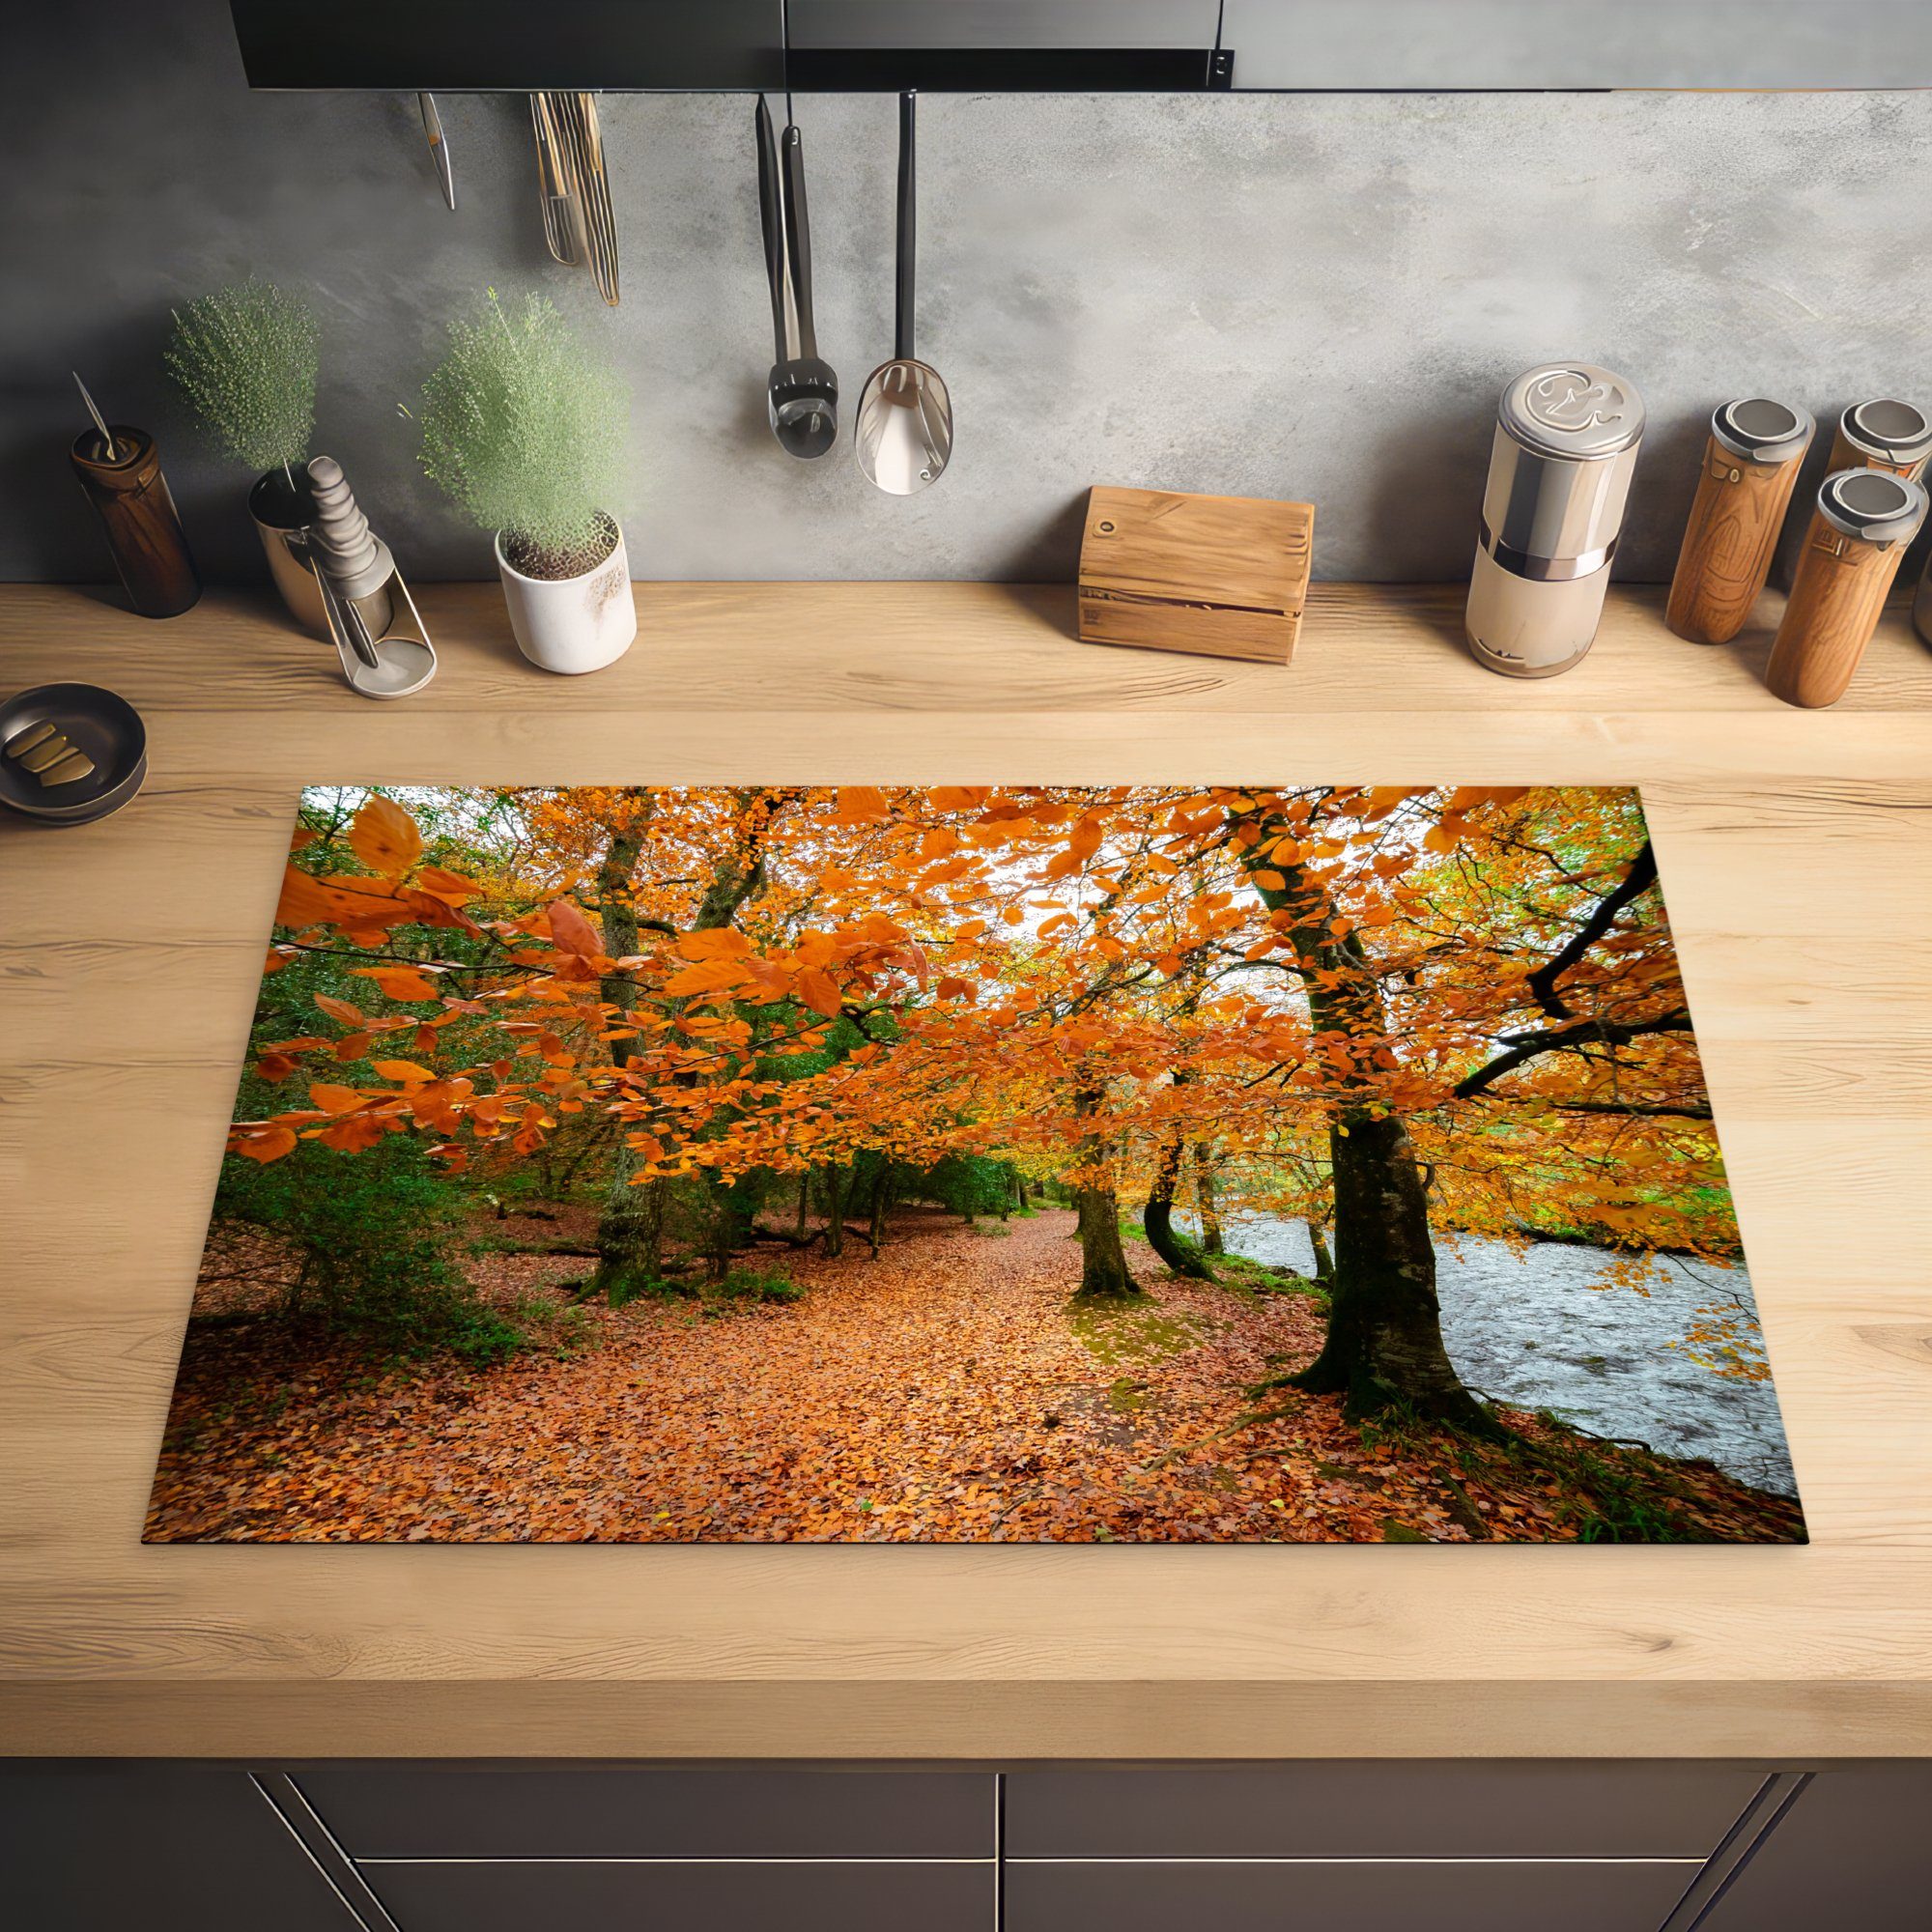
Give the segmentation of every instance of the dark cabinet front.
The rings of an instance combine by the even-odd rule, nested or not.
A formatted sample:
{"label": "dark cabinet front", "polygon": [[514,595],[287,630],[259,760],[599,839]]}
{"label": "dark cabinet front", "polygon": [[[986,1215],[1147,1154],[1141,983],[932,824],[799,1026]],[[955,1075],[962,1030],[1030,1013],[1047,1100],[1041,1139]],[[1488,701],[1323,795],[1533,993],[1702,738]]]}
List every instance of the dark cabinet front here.
{"label": "dark cabinet front", "polygon": [[1106,1927],[1108,1932],[1329,1932],[1341,1927],[1356,1932],[1657,1932],[1696,1873],[1697,1863],[1484,1861],[1450,1862],[1401,1861],[1143,1862],[1012,1864],[1007,1872],[1004,1932],[1070,1932],[1077,1927]]}
{"label": "dark cabinet front", "polygon": [[1837,1921],[1869,1932],[1918,1932],[1932,1922],[1932,1766],[1914,1763],[1800,1771],[1714,1764],[1365,1762],[1185,1767],[937,1768],[344,1762],[251,1766],[14,1761],[0,1768],[0,1855],[8,1925],[55,1932],[514,1932],[551,1923],[582,1932],[1796,1932]]}
{"label": "dark cabinet front", "polygon": [[171,1764],[49,1764],[19,1761],[0,1766],[0,1918],[24,1932],[364,1932],[329,1877],[291,1833],[245,1770]]}

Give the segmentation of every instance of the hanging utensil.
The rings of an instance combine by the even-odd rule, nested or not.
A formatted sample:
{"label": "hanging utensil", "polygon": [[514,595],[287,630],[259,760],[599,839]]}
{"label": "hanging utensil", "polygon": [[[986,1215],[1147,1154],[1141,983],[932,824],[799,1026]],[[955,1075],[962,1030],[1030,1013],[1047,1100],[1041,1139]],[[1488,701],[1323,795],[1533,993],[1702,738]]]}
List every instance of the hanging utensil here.
{"label": "hanging utensil", "polygon": [[120,461],[120,451],[114,435],[84,383],[75,372],[71,372],[89,414],[101,440],[101,451],[94,460],[112,464]]}
{"label": "hanging utensil", "polygon": [[765,98],[760,96],[754,117],[762,228],[773,314],[775,359],[767,384],[770,424],[781,446],[796,458],[812,459],[824,455],[837,441],[838,383],[834,370],[817,355],[812,313],[809,226],[800,132],[794,125],[785,126],[781,151]]}
{"label": "hanging utensil", "polygon": [[554,95],[560,109],[558,121],[572,184],[582,214],[585,243],[591,270],[606,303],[614,307],[620,302],[617,240],[595,96],[586,93]]}
{"label": "hanging utensil", "polygon": [[447,208],[453,213],[457,205],[450,156],[433,93],[417,92],[418,108],[441,192]]}
{"label": "hanging utensil", "polygon": [[598,120],[595,94],[531,94],[529,122],[537,140],[537,187],[543,203],[544,243],[554,259],[571,270],[587,261],[601,296],[614,309],[617,305],[617,217],[611,204],[611,177],[604,160],[604,131]]}
{"label": "hanging utensil", "polygon": [[552,96],[535,92],[529,100],[538,157],[540,196],[546,242],[553,259],[565,266],[578,267],[582,259],[581,212],[560,156],[560,144],[550,106]]}
{"label": "hanging utensil", "polygon": [[605,301],[613,306],[620,302],[617,240],[595,98],[591,95],[552,91],[530,96],[538,155],[546,241],[554,258],[570,267],[587,261]]}
{"label": "hanging utensil", "polygon": [[908,90],[900,95],[895,355],[871,374],[862,393],[855,425],[855,455],[866,479],[890,494],[909,497],[937,480],[948,465],[952,444],[952,412],[946,384],[934,369],[915,356],[915,263],[916,247],[915,94]]}

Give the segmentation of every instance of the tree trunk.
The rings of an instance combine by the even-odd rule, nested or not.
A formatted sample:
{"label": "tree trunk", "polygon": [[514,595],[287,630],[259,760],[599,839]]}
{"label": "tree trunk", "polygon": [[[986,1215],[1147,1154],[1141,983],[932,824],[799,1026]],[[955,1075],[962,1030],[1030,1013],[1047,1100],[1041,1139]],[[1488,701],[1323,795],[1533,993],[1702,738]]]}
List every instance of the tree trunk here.
{"label": "tree trunk", "polygon": [[[603,1293],[618,1301],[660,1278],[665,1183],[632,1184],[639,1165],[626,1134],[621,1133],[596,1239],[601,1262],[585,1293]],[[644,843],[653,801],[649,787],[624,787],[619,795],[636,809],[614,827],[597,876],[603,951],[612,960],[637,954],[639,929],[635,897],[635,873]],[[727,926],[746,900],[756,895],[766,883],[761,831],[748,838],[744,849],[722,862],[702,900],[692,930]],[[618,1021],[635,1009],[637,989],[627,974],[610,973],[600,980],[600,999],[615,1008]],[[741,813],[769,794],[753,788],[733,793]],[[611,1041],[613,1064],[622,1068],[632,1058],[629,1040]]]}
{"label": "tree trunk", "polygon": [[1178,1134],[1161,1152],[1143,1214],[1143,1226],[1155,1254],[1176,1274],[1211,1283],[1218,1280],[1199,1250],[1176,1232],[1172,1224],[1173,1204],[1180,1168],[1182,1144]]}
{"label": "tree trunk", "polygon": [[835,1164],[824,1171],[828,1218],[824,1230],[825,1254],[831,1258],[842,1257],[844,1231],[843,1219],[846,1208],[846,1170]]}
{"label": "tree trunk", "polygon": [[885,1231],[892,1177],[890,1161],[884,1161],[881,1165],[873,1192],[868,1232],[871,1257],[876,1260],[882,1247]]}
{"label": "tree trunk", "polygon": [[1346,1414],[1355,1419],[1398,1408],[1492,1435],[1499,1427],[1461,1382],[1443,1345],[1424,1179],[1403,1120],[1375,1099],[1370,1068],[1392,1064],[1380,985],[1358,934],[1334,937],[1338,909],[1324,882],[1305,867],[1264,856],[1248,864],[1285,874],[1281,888],[1256,887],[1268,908],[1293,914],[1292,939],[1317,1035],[1340,1036],[1354,1046],[1357,1070],[1343,1080],[1363,1098],[1343,1097],[1333,1107],[1329,1131],[1335,1238],[1327,1335],[1318,1359],[1290,1381],[1311,1392],[1343,1394]]}
{"label": "tree trunk", "polygon": [[[1081,1296],[1117,1300],[1136,1296],[1142,1292],[1128,1270],[1120,1235],[1118,1200],[1104,1140],[1096,1127],[1084,1134],[1078,1150],[1082,1182],[1072,1191],[1082,1254]],[[1082,1091],[1076,1097],[1076,1111],[1084,1122],[1096,1117],[1102,1096],[1097,1091]]]}
{"label": "tree trunk", "polygon": [[[663,1186],[660,1181],[634,1182],[639,1163],[626,1134],[620,1130],[595,1240],[599,1264],[583,1293],[587,1295],[602,1294],[614,1305],[655,1288],[662,1275]],[[633,894],[635,870],[643,846],[646,819],[641,815],[613,832],[598,875],[603,950],[613,960],[637,952],[639,929]],[[600,999],[615,1008],[618,1022],[635,1008],[636,987],[626,975],[607,974],[600,982]],[[621,1067],[631,1059],[629,1040],[611,1041],[612,1062]],[[626,796],[647,801],[649,793],[632,787]]]}
{"label": "tree trunk", "polygon": [[797,1245],[803,1245],[807,1236],[811,1171],[808,1168],[800,1173],[797,1202],[795,1234]]}
{"label": "tree trunk", "polygon": [[1336,1231],[1328,1332],[1321,1354],[1293,1381],[1310,1392],[1343,1394],[1346,1413],[1355,1418],[1405,1406],[1427,1418],[1493,1434],[1495,1423],[1463,1386],[1442,1344],[1435,1264],[1421,1175],[1401,1119],[1350,1106],[1330,1127]]}
{"label": "tree trunk", "polygon": [[1325,1236],[1324,1224],[1315,1221],[1309,1221],[1307,1228],[1315,1263],[1317,1280],[1325,1284],[1332,1283],[1334,1276],[1334,1260]]}
{"label": "tree trunk", "polygon": [[1081,1296],[1124,1300],[1142,1293],[1128,1271],[1120,1236],[1118,1199],[1112,1187],[1082,1187],[1073,1191],[1082,1251]]}
{"label": "tree trunk", "polygon": [[1223,1233],[1219,1217],[1211,1147],[1208,1141],[1194,1143],[1193,1163],[1196,1208],[1201,1227],[1201,1249],[1207,1256],[1218,1256],[1224,1253]]}

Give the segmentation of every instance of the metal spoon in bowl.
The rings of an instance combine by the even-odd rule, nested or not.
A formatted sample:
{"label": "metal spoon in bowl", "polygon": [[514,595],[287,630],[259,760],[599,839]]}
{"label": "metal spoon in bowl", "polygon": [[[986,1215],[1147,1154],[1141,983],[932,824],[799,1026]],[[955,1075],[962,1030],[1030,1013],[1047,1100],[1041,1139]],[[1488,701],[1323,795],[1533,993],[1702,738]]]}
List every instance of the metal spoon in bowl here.
{"label": "metal spoon in bowl", "polygon": [[947,385],[936,370],[914,355],[916,187],[915,177],[915,93],[906,90],[899,99],[899,154],[897,194],[897,256],[895,356],[872,373],[863,390],[855,423],[855,453],[866,479],[890,494],[909,497],[937,480],[948,465],[952,444],[952,413]]}

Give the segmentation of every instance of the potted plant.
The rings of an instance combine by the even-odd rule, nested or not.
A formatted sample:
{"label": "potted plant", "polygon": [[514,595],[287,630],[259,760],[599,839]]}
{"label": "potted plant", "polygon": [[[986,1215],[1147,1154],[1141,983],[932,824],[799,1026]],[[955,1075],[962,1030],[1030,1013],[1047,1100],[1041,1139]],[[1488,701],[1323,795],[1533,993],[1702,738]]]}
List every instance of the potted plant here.
{"label": "potted plant", "polygon": [[638,631],[624,539],[612,510],[621,476],[630,395],[619,375],[580,344],[550,300],[532,293],[519,311],[506,310],[492,289],[480,316],[451,322],[449,355],[424,384],[421,416],[423,469],[469,519],[495,535],[495,553],[516,640],[526,659],[548,670],[576,674],[604,667],[625,653]]}
{"label": "potted plant", "polygon": [[247,500],[276,585],[293,615],[324,637],[328,631],[306,542],[314,506],[303,466],[314,431],[319,332],[314,312],[298,298],[253,278],[200,298],[174,313],[175,329],[164,357],[167,368],[206,431],[229,455],[259,474]]}

